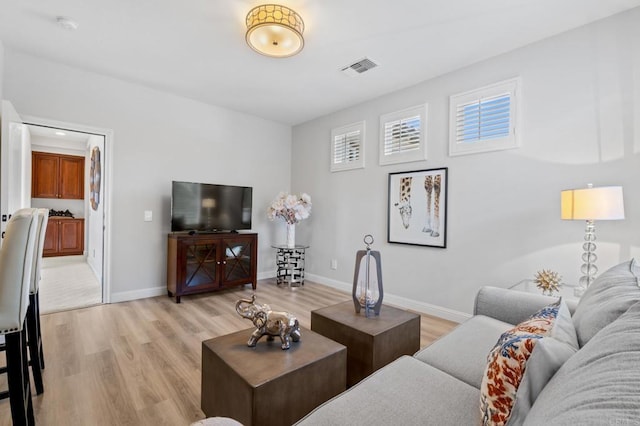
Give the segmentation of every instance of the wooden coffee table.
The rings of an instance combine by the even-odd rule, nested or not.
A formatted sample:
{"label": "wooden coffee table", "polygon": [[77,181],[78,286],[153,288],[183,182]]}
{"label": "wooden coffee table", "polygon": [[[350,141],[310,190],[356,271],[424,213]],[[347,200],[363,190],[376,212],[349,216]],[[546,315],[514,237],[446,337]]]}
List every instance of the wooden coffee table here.
{"label": "wooden coffee table", "polygon": [[356,314],[352,300],[316,310],[311,312],[311,326],[312,330],[346,346],[347,350],[347,386],[352,386],[378,369],[403,355],[412,355],[420,349],[420,315],[384,305],[382,306],[379,317],[372,313],[368,319],[362,309],[360,314]]}
{"label": "wooden coffee table", "polygon": [[202,342],[202,381],[201,408],[208,417],[221,416],[233,418],[246,426],[255,425],[291,425],[321,404],[346,389],[346,367],[347,351],[344,346],[307,329],[301,328],[302,336],[300,342],[292,342],[290,350],[282,350],[279,337],[269,343],[264,336],[253,349],[247,346],[247,341],[254,329],[248,329]]}

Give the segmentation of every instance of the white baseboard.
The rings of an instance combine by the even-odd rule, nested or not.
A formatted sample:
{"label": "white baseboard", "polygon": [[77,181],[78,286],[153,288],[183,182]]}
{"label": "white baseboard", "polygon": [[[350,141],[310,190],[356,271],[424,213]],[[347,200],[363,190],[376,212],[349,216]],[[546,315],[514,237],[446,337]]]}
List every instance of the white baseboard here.
{"label": "white baseboard", "polygon": [[[111,300],[109,303],[127,302],[131,300],[144,299],[150,297],[162,296],[167,294],[167,286],[158,287],[146,288],[141,290],[127,291],[123,291],[119,293],[111,293]],[[262,272],[258,274],[258,279],[262,280],[276,277],[276,272]]]}
{"label": "white baseboard", "polygon": [[102,282],[102,278],[101,275],[96,268],[96,267],[91,261],[90,263],[87,259],[87,263],[94,274],[98,282]]}
{"label": "white baseboard", "polygon": [[113,293],[111,294],[110,303],[115,303],[128,301],[146,298],[159,296],[167,294],[167,289],[165,285],[161,287],[157,287],[138,290],[122,292]]}
{"label": "white baseboard", "polygon": [[[111,298],[110,303],[116,303],[134,300],[151,297],[155,297],[167,294],[167,289],[165,285],[161,287],[157,287],[138,290],[114,293],[111,294]],[[273,278],[276,276],[275,271],[258,273],[257,276],[257,280]]]}
{"label": "white baseboard", "polygon": [[[384,302],[402,308],[411,310],[429,315],[435,316],[455,322],[460,323],[471,317],[471,315],[466,313],[426,303],[413,300],[385,292],[383,299]],[[313,274],[306,274],[305,277],[311,281],[344,291],[350,293],[352,292],[352,284],[342,282]]]}
{"label": "white baseboard", "polygon": [[257,274],[257,278],[258,280],[274,278],[276,277],[276,272],[274,271],[268,271],[266,272],[261,272]]}
{"label": "white baseboard", "polygon": [[[430,304],[413,300],[385,292],[384,297],[384,302],[402,308],[407,309],[460,323],[471,317],[469,314]],[[167,294],[166,286],[157,287],[131,291],[112,293],[110,303],[116,303],[151,297],[161,296]],[[352,290],[352,284],[331,279],[321,276],[307,273],[305,278],[311,281],[321,284],[346,292],[350,294]],[[273,278],[276,276],[275,270],[258,273],[258,280]]]}

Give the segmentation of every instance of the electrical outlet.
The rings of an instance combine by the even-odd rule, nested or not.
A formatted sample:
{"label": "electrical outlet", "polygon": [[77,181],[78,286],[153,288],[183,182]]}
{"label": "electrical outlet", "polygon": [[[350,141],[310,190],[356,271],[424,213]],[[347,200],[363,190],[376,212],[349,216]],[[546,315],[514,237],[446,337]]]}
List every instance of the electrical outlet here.
{"label": "electrical outlet", "polygon": [[151,222],[152,220],[152,211],[148,210],[144,211],[144,221],[147,222]]}
{"label": "electrical outlet", "polygon": [[332,270],[337,270],[338,268],[338,264],[337,259],[331,259],[330,266]]}

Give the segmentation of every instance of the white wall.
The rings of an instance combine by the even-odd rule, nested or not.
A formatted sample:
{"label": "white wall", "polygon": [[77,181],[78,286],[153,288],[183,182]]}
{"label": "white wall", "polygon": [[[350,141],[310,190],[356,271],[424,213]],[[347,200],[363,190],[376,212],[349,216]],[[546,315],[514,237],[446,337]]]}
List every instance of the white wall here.
{"label": "white wall", "polygon": [[69,144],[69,147],[62,147],[66,142],[61,140],[38,135],[31,135],[32,143],[32,150],[41,152],[61,154],[65,155],[86,156],[86,150],[76,147],[77,144]]}
{"label": "white wall", "polygon": [[5,53],[4,46],[1,40],[0,41],[0,100],[4,99],[4,94],[3,90],[4,86],[4,59]]}
{"label": "white wall", "polygon": [[[640,199],[636,196],[640,185],[640,29],[640,8],[624,14],[592,24],[452,73],[295,127],[293,133],[292,190],[309,192],[314,201],[312,218],[298,226],[299,235],[311,245],[307,258],[307,271],[312,278],[341,287],[351,286],[356,251],[365,248],[361,240],[366,233],[375,235],[374,249],[381,250],[385,299],[453,318],[462,318],[457,313],[470,313],[476,290],[483,285],[510,286],[546,267],[560,272],[567,283],[578,282],[584,222],[563,222],[559,218],[559,194],[562,189],[586,186],[590,181],[596,185],[624,185],[627,220],[598,223],[598,264],[601,270],[640,254]],[[455,157],[448,157],[448,96],[516,76],[522,77],[521,149]],[[449,167],[448,249],[386,244],[388,172]],[[378,165],[378,116],[425,102],[429,103],[428,128],[428,160],[383,167]],[[366,119],[366,169],[329,173],[330,129]],[[338,259],[338,270],[330,270],[330,259]]]}
{"label": "white wall", "polygon": [[[112,301],[166,293],[166,240],[170,225],[170,189],[172,180],[181,180],[253,186],[253,229],[259,233],[258,274],[271,274],[275,268],[274,255],[270,246],[275,228],[266,218],[266,207],[278,192],[290,188],[291,128],[281,124],[150,89],[145,87],[54,63],[7,49],[5,53],[5,95],[22,114],[114,130],[114,144],[105,147],[107,161],[113,161],[112,181],[111,268]],[[153,222],[143,222],[144,210],[153,210]]]}
{"label": "white wall", "polygon": [[16,178],[20,183],[21,205],[24,207],[31,207],[31,206],[32,166],[31,144],[32,138],[30,132],[26,125],[21,127],[21,163],[22,165],[19,172],[20,173]]}

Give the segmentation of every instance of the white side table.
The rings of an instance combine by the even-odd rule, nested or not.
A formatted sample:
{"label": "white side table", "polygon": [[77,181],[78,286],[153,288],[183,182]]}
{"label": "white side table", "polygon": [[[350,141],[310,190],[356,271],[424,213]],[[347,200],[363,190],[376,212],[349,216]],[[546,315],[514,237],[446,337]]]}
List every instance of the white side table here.
{"label": "white side table", "polygon": [[305,251],[310,246],[302,245],[297,245],[294,247],[289,247],[286,245],[272,245],[272,247],[276,249],[276,259],[277,273],[276,275],[277,285],[284,284],[288,285],[290,287],[297,287],[304,285]]}
{"label": "white side table", "polygon": [[[560,287],[559,292],[554,292],[553,296],[560,296],[567,302],[572,302],[577,304],[581,298],[573,293],[577,286],[564,284]],[[509,289],[539,294],[543,294],[541,289],[538,288],[535,283],[533,279],[525,279],[508,288]]]}

